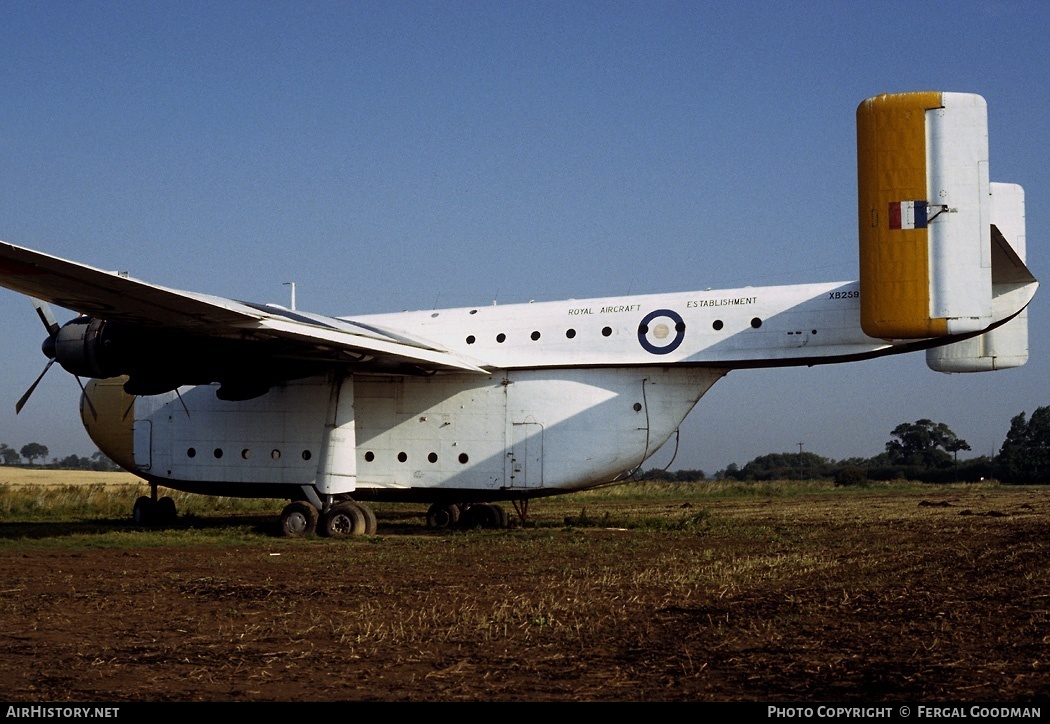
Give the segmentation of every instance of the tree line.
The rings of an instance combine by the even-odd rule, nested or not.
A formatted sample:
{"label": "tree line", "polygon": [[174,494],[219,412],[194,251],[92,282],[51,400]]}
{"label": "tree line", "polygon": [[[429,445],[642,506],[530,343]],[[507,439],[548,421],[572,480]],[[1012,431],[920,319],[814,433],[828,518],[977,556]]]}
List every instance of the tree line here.
{"label": "tree line", "polygon": [[[740,467],[734,463],[714,474],[713,478],[752,481],[795,479],[834,479],[837,485],[852,485],[870,481],[905,479],[933,482],[975,481],[993,478],[1009,484],[1050,484],[1050,406],[1037,408],[1030,418],[1023,411],[1012,419],[1010,429],[997,455],[958,460],[958,453],[971,450],[970,445],[954,433],[946,424],[925,419],[900,424],[891,431],[891,439],[885,443],[884,451],[871,458],[851,458],[837,461],[811,452],[773,453],[757,457]],[[642,479],[672,481],[693,481],[707,478],[702,470],[669,471],[653,469],[636,476]]]}
{"label": "tree line", "polygon": [[116,464],[101,452],[95,452],[89,457],[70,455],[60,459],[56,457],[51,459],[50,463],[46,462],[50,451],[47,446],[36,442],[31,442],[16,450],[5,443],[0,443],[0,464],[7,466],[14,466],[23,464],[36,465],[39,459],[41,466],[57,469],[69,469],[103,471],[115,471],[121,469]]}

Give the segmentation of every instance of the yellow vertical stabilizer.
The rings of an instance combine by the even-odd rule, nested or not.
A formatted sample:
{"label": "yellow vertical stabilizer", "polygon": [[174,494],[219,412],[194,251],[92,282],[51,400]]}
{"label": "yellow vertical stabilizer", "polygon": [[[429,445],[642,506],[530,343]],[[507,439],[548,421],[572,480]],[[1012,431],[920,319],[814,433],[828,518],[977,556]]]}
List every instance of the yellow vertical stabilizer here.
{"label": "yellow vertical stabilizer", "polygon": [[858,200],[860,256],[861,325],[867,335],[878,338],[915,339],[961,334],[983,328],[991,321],[990,230],[988,219],[987,116],[984,99],[972,94],[923,92],[881,95],[864,101],[857,109],[858,151]]}

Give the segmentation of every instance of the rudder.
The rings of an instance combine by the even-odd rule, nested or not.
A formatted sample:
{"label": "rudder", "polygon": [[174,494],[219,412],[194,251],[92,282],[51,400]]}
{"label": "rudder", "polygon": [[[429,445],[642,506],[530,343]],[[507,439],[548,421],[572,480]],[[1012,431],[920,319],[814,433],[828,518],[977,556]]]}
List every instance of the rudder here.
{"label": "rudder", "polygon": [[985,328],[993,321],[991,255],[988,235],[991,201],[989,197],[987,111],[984,99],[974,94],[925,92],[881,95],[864,101],[857,109],[861,316],[862,330],[871,337],[891,339],[919,339],[971,333]]}

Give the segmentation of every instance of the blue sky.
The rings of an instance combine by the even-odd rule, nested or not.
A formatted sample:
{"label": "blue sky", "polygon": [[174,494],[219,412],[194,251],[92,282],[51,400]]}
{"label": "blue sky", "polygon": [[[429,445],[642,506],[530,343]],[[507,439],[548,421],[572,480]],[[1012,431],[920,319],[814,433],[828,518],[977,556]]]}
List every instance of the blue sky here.
{"label": "blue sky", "polygon": [[[0,0],[0,239],[165,285],[254,301],[286,303],[294,280],[299,309],[338,314],[772,284],[850,280],[857,277],[855,108],[864,98],[884,92],[939,90],[982,93],[989,105],[992,180],[1019,183],[1026,189],[1029,267],[1043,280],[1050,269],[1049,73],[1046,66],[1050,4],[1036,2],[870,3],[834,2],[26,2]],[[1030,308],[1031,362],[1023,369],[968,376],[933,373],[920,355],[812,369],[737,371],[715,385],[683,425],[675,467],[714,471],[765,453],[807,450],[837,459],[878,454],[897,423],[925,418],[946,423],[980,454],[995,454],[1015,414],[1050,404],[1050,304],[1044,289]],[[43,367],[42,327],[24,297],[0,289],[0,443],[43,442],[55,457],[95,450],[78,424],[76,381],[55,368],[17,418],[13,405]],[[646,466],[669,463],[667,448]]]}

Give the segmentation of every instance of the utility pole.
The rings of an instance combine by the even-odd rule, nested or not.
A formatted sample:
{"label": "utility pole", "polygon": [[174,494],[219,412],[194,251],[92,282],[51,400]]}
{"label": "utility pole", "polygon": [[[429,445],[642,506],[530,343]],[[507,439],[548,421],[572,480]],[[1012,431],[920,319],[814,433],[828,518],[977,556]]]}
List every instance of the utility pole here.
{"label": "utility pole", "polygon": [[800,482],[804,481],[803,480],[803,443],[799,441],[799,458]]}

